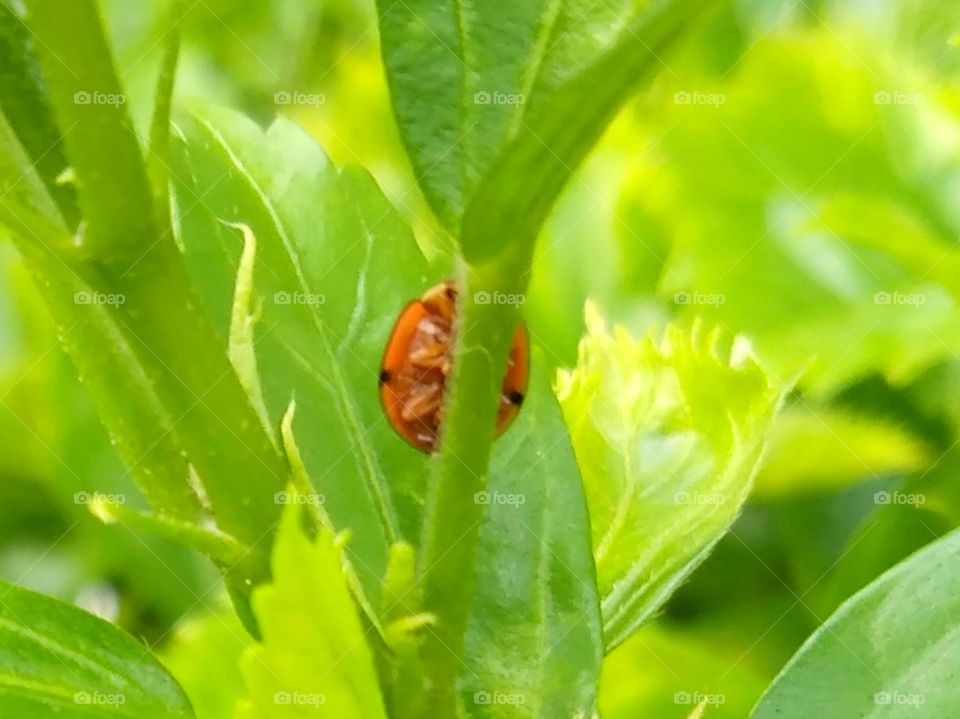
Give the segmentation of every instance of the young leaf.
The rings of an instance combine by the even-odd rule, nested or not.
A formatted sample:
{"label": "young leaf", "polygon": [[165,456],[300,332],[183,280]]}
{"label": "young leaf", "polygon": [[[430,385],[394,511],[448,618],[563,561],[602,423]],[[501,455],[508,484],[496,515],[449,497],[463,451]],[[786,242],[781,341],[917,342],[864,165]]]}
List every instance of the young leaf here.
{"label": "young leaf", "polygon": [[945,717],[954,714],[960,700],[960,685],[955,681],[960,652],[956,639],[960,631],[960,532],[954,532],[903,561],[850,599],[811,636],[773,682],[752,715],[756,719],[831,716]]}
{"label": "young leaf", "polygon": [[262,634],[262,641],[245,653],[241,666],[250,696],[237,715],[243,719],[280,719],[301,717],[310,712],[346,719],[386,719],[372,655],[341,567],[341,555],[328,531],[321,530],[315,540],[308,539],[300,526],[301,507],[289,506],[283,516],[274,547],[272,582],[254,591],[253,605]]}
{"label": "young leaf", "polygon": [[560,409],[551,390],[542,358],[533,358],[534,375],[522,413],[494,450],[487,489],[474,498],[486,508],[479,540],[476,588],[466,640],[466,667],[461,683],[461,699],[470,717],[592,717],[603,649],[600,615],[585,500],[573,452]]}
{"label": "young leaf", "polygon": [[234,719],[235,704],[246,693],[240,668],[242,654],[252,645],[252,641],[233,613],[213,611],[214,613],[189,618],[179,623],[171,640],[165,647],[161,657],[164,664],[180,682],[190,698],[198,719]]}
{"label": "young leaf", "polygon": [[30,717],[36,719],[83,719],[93,717],[118,717],[162,719],[188,719],[194,716],[188,700],[177,683],[142,644],[110,624],[69,605],[6,583],[0,583],[0,715],[7,717]]}
{"label": "young leaf", "polygon": [[724,348],[718,331],[708,333],[697,324],[690,334],[670,326],[662,342],[632,340],[622,329],[610,336],[593,308],[588,307],[588,336],[582,341],[577,370],[561,375],[559,394],[585,484],[590,512],[607,651],[619,644],[656,611],[699,563],[734,520],[747,496],[781,392],[739,342]]}
{"label": "young leaf", "polygon": [[[251,385],[250,366],[258,367],[260,392],[271,426],[278,428],[293,398],[297,405],[292,430],[303,464],[336,528],[353,532],[348,551],[369,597],[378,598],[390,544],[402,537],[415,538],[427,461],[397,438],[383,416],[378,397],[378,374],[384,345],[399,309],[435,282],[410,232],[365,172],[333,168],[311,137],[288,121],[278,120],[266,133],[237,113],[209,110],[180,118],[174,147],[175,227],[190,273],[227,346],[239,277],[246,303],[256,320],[249,329],[253,345],[244,348],[236,331],[231,356],[244,359],[246,383]],[[243,250],[256,241],[252,267],[241,262]]]}

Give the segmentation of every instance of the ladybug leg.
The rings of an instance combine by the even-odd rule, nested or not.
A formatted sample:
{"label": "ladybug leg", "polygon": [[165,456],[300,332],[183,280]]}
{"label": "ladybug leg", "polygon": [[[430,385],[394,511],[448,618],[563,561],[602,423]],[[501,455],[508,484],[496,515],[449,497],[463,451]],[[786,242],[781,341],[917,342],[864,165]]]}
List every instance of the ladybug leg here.
{"label": "ladybug leg", "polygon": [[418,349],[410,354],[409,360],[411,364],[418,368],[429,370],[430,369],[439,369],[446,374],[445,367],[449,365],[449,361],[447,353],[447,346],[439,342],[435,342],[425,347]]}
{"label": "ladybug leg", "polygon": [[429,424],[430,417],[435,414],[441,405],[442,399],[442,386],[435,382],[414,385],[406,396],[402,408],[402,417],[409,422],[421,422]]}

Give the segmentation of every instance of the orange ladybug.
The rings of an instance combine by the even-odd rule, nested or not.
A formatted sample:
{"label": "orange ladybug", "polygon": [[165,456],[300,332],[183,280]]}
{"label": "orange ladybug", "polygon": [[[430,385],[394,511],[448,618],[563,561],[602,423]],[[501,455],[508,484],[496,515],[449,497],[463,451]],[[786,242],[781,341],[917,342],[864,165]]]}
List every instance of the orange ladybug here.
{"label": "orange ladybug", "polygon": [[[409,303],[400,314],[387,344],[379,377],[379,389],[382,406],[392,426],[402,438],[415,448],[428,453],[435,452],[442,418],[445,384],[451,370],[453,345],[453,327],[456,314],[457,289],[453,281],[449,280],[429,290],[420,298]],[[511,346],[496,421],[495,436],[502,434],[516,417],[523,402],[529,375],[529,344],[524,324],[519,322]]]}

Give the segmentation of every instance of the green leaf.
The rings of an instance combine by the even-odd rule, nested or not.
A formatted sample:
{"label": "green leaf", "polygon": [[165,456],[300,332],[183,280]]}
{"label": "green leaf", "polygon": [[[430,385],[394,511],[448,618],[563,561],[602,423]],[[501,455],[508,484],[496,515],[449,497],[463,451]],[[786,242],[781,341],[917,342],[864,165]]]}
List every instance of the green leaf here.
{"label": "green leaf", "polygon": [[389,623],[384,631],[385,643],[392,655],[385,671],[387,688],[386,693],[389,715],[399,717],[413,717],[422,707],[424,677],[418,657],[420,644],[419,631],[435,622],[434,616],[416,612],[421,603],[416,580],[416,561],[414,548],[406,543],[398,543],[391,547],[389,567],[383,583],[382,602],[386,619]]}
{"label": "green leaf", "polygon": [[6,583],[0,583],[0,714],[9,717],[30,717],[34,719],[79,719],[91,717],[117,717],[169,719],[194,717],[186,696],[176,682],[142,644],[110,624],[69,605]]}
{"label": "green leaf", "polygon": [[956,639],[960,628],[960,532],[954,532],[903,561],[849,600],[810,637],[767,690],[753,714],[754,719],[826,716],[942,717],[951,715],[960,701],[960,685],[954,680],[959,659]]}
{"label": "green leaf", "polygon": [[585,484],[590,512],[607,651],[619,644],[656,611],[707,554],[732,523],[747,495],[781,394],[741,340],[725,341],[718,330],[708,332],[698,323],[690,333],[670,326],[661,342],[634,340],[621,329],[610,335],[594,309],[587,307],[588,336],[582,341],[577,369],[561,375],[559,394]]}
{"label": "green leaf", "polygon": [[550,387],[542,356],[533,357],[534,376],[521,414],[494,450],[487,489],[474,499],[487,507],[479,537],[476,588],[466,640],[466,667],[461,683],[461,699],[469,717],[592,717],[603,649],[601,625],[585,499],[574,455],[560,409]]}
{"label": "green leaf", "polygon": [[863,518],[855,532],[850,534],[826,576],[819,575],[821,592],[810,597],[812,604],[820,616],[828,616],[844,601],[896,564],[931,541],[960,526],[960,490],[955,479],[960,469],[960,456],[955,445],[902,481],[885,484],[862,497],[861,504],[871,510]]}
{"label": "green leaf", "polygon": [[[660,37],[647,35],[636,3],[629,0],[596,3],[585,0],[538,0],[520,3],[469,3],[456,0],[417,0],[401,3],[378,0],[382,46],[395,114],[414,169],[433,210],[454,236],[475,192],[499,157],[507,155],[512,142],[530,126],[525,143],[537,136],[566,160],[564,143],[556,143],[557,122],[569,123],[585,133],[579,142],[588,148],[606,122],[592,116],[582,128],[579,121],[593,114],[589,106],[607,93],[618,106],[644,74],[636,70],[659,65]],[[640,62],[614,77],[598,74],[605,53],[622,38],[630,41],[630,56]],[[558,99],[589,75],[594,84],[590,95],[581,95],[576,106],[570,105],[571,95]],[[506,176],[513,187],[530,173]],[[542,179],[536,167],[524,164],[524,168]],[[538,181],[528,183],[534,193],[542,189]],[[670,12],[683,3],[665,3]],[[559,113],[554,123],[549,122],[550,113]],[[557,161],[551,157],[548,166],[553,169]]]}
{"label": "green leaf", "polygon": [[[396,437],[384,416],[378,399],[378,376],[383,347],[400,308],[436,281],[410,233],[367,173],[353,168],[337,170],[303,129],[280,119],[265,133],[239,113],[208,110],[179,118],[173,150],[176,232],[194,282],[219,329],[222,345],[229,348],[247,387],[258,384],[266,414],[275,434],[292,399],[297,403],[292,429],[303,464],[335,526],[353,533],[348,550],[368,596],[378,601],[390,544],[402,537],[416,538],[427,460]],[[241,320],[252,315],[250,327]]]}
{"label": "green leaf", "polygon": [[245,719],[281,719],[316,714],[334,716],[343,719],[386,719],[372,654],[342,570],[342,557],[329,532],[323,531],[312,541],[302,532],[300,507],[290,506],[284,514],[274,547],[272,581],[254,592],[253,605],[262,633],[262,641],[247,651],[242,659],[242,670],[248,690],[249,698],[237,715]]}
{"label": "green leaf", "polygon": [[544,103],[531,105],[530,116],[524,119],[515,137],[497,158],[472,197],[463,220],[461,244],[466,260],[477,264],[498,256],[519,275],[525,276],[532,258],[533,244],[563,188],[632,94],[663,66],[662,57],[713,3],[701,0],[665,0],[645,7],[636,20],[628,25],[622,39],[592,64],[562,86]]}
{"label": "green leaf", "polygon": [[161,657],[165,666],[181,683],[191,700],[198,719],[233,719],[236,702],[246,694],[240,667],[241,657],[253,642],[232,612],[216,612],[211,614],[190,618],[177,625],[171,642],[166,646]]}

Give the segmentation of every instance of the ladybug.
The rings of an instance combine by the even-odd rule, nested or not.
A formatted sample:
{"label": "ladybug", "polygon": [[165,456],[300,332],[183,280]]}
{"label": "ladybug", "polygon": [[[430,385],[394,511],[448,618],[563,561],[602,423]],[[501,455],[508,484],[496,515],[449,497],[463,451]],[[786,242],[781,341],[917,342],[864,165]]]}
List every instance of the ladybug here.
{"label": "ladybug", "polygon": [[[436,451],[443,410],[445,387],[452,366],[453,330],[456,313],[457,290],[453,281],[449,280],[430,289],[418,299],[411,302],[402,310],[389,338],[381,365],[379,380],[380,399],[386,416],[397,433],[412,446],[428,454]],[[516,417],[524,400],[529,375],[529,345],[525,327],[522,322],[517,325],[510,351],[496,421],[495,436],[502,434]]]}

